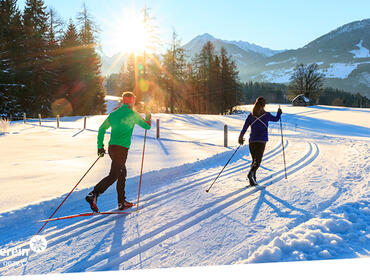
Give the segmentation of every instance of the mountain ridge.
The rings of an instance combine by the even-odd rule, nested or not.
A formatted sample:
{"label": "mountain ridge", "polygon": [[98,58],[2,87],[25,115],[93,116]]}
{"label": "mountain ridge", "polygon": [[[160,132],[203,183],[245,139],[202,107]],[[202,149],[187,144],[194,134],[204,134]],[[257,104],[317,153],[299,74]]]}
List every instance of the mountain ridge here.
{"label": "mountain ridge", "polygon": [[[241,81],[269,82],[280,83],[288,83],[295,66],[301,63],[306,64],[317,63],[321,71],[326,75],[325,86],[334,87],[354,93],[358,92],[365,96],[370,97],[370,18],[347,23],[319,37],[300,48],[285,50],[274,50],[257,45],[246,41],[236,40],[230,41],[217,38],[208,33],[201,34],[195,37],[183,46],[188,57],[192,57],[200,52],[204,44],[209,41],[213,43],[216,51],[220,51],[221,47],[224,47],[234,60],[238,67]],[[115,69],[121,69],[116,65]],[[102,63],[104,67],[104,59]]]}

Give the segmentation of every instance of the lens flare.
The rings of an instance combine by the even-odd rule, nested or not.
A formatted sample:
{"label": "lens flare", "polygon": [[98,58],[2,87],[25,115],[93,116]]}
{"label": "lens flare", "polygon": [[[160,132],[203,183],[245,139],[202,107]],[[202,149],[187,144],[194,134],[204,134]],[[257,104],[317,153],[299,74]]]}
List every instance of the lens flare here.
{"label": "lens flare", "polygon": [[64,98],[61,98],[54,101],[51,106],[53,114],[56,116],[57,115],[63,116],[72,115],[73,111],[72,105],[71,104],[68,100]]}

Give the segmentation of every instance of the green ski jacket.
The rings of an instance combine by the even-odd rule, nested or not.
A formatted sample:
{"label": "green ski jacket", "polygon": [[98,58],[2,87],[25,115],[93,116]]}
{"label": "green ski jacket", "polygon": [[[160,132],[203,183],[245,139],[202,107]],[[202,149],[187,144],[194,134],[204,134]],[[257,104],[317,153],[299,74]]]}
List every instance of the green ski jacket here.
{"label": "green ski jacket", "polygon": [[98,137],[97,141],[98,149],[103,147],[104,138],[106,130],[111,126],[111,135],[109,145],[117,145],[125,147],[129,149],[131,144],[131,139],[133,131],[135,124],[136,124],[149,131],[150,127],[148,115],[145,120],[135,111],[129,108],[127,104],[124,104],[118,109],[109,114],[109,115],[99,128]]}

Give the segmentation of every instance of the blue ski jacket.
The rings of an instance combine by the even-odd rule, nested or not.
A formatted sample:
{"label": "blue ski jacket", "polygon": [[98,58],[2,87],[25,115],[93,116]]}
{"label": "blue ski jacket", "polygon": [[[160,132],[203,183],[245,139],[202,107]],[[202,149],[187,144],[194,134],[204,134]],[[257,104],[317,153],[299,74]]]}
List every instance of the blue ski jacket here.
{"label": "blue ski jacket", "polygon": [[249,142],[267,142],[268,140],[268,122],[271,121],[276,122],[280,120],[281,114],[279,111],[276,116],[274,116],[270,113],[268,112],[264,112],[260,117],[256,117],[252,115],[252,113],[249,114],[245,122],[242,130],[239,137],[243,137],[247,130],[250,125],[251,127],[251,131],[250,135]]}

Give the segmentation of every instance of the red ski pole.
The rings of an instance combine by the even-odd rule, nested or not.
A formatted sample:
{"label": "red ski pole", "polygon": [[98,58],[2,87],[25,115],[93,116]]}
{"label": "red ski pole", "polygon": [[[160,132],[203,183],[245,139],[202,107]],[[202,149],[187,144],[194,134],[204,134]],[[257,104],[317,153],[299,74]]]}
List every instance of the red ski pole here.
{"label": "red ski pole", "polygon": [[[57,207],[53,213],[49,218],[48,220],[50,220],[54,215],[67,199],[76,188],[83,179],[96,163],[100,158],[100,156],[99,156],[87,171],[74,187],[70,192],[64,199],[61,204]],[[36,235],[37,235],[41,232],[48,222],[47,220],[37,233]]]}
{"label": "red ski pole", "polygon": [[139,185],[138,199],[137,204],[137,211],[138,213],[139,205],[139,201],[141,188],[142,178],[143,167],[144,159],[145,148],[146,140],[147,130],[145,130],[144,141],[142,157],[141,169]]}

